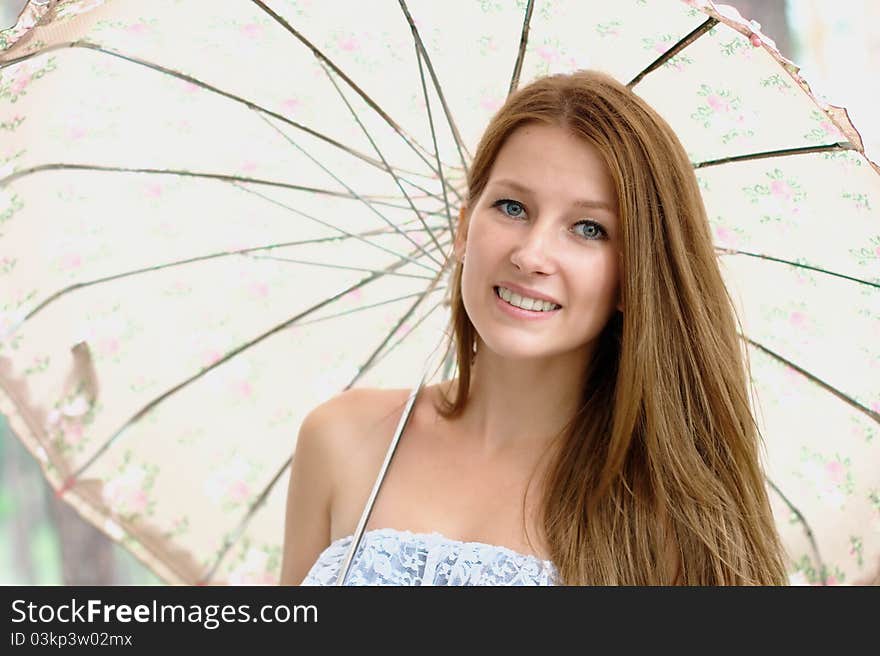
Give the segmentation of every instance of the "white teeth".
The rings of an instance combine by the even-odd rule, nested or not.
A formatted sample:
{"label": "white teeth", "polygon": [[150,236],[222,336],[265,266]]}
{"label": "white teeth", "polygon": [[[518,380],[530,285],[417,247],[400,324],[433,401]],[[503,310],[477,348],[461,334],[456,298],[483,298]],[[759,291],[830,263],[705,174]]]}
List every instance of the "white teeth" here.
{"label": "white teeth", "polygon": [[498,295],[505,301],[514,306],[533,311],[552,311],[561,307],[551,302],[521,296],[504,287],[498,286]]}

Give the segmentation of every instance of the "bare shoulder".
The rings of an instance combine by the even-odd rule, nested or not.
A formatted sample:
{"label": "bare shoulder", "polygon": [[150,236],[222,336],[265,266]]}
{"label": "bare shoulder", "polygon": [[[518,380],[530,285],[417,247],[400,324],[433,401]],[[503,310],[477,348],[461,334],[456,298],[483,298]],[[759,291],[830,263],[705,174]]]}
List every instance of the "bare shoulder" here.
{"label": "bare shoulder", "polygon": [[352,447],[356,447],[373,435],[375,431],[385,428],[389,421],[396,421],[408,398],[408,391],[403,389],[361,388],[352,388],[338,394],[313,409],[302,423],[307,422],[330,443],[329,447],[338,453],[349,453]]}
{"label": "bare shoulder", "polygon": [[324,442],[320,450],[326,461],[326,468],[331,480],[331,507],[339,492],[349,488],[360,479],[360,474],[371,476],[374,472],[377,460],[381,462],[408,397],[408,391],[404,389],[352,388],[340,393],[313,409],[303,422],[304,432],[312,438]]}
{"label": "bare shoulder", "polygon": [[393,417],[395,403],[401,391],[360,388],[353,388],[337,395],[313,408],[301,422],[292,460],[287,498],[281,583],[285,585],[299,585],[321,552],[331,543],[334,526],[334,507],[337,503],[337,492],[351,487],[358,464],[375,460],[376,440],[389,417]]}
{"label": "bare shoulder", "polygon": [[409,389],[353,388],[334,398],[329,407],[330,412],[338,416],[335,430],[337,434],[333,437],[332,464],[334,479],[330,505],[330,525],[331,541],[350,534],[354,531],[386,455],[409,396]]}

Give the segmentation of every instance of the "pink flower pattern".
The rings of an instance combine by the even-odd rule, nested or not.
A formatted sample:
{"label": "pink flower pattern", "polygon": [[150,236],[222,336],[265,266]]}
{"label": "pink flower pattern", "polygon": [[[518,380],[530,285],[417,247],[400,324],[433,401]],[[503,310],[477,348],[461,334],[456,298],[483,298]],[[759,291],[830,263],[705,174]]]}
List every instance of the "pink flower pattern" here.
{"label": "pink flower pattern", "polygon": [[264,281],[253,281],[248,286],[248,293],[254,297],[263,298],[267,297],[269,293],[269,285]]}
{"label": "pink flower pattern", "polygon": [[714,94],[708,96],[707,100],[707,104],[716,112],[730,112],[730,103],[719,96]]}
{"label": "pink flower pattern", "polygon": [[246,503],[254,495],[253,480],[257,472],[255,468],[238,456],[234,456],[226,462],[216,468],[210,478],[203,482],[203,492],[214,504],[218,504],[228,510],[237,508]]}
{"label": "pink flower pattern", "polygon": [[144,514],[150,515],[150,500],[149,493],[152,488],[156,472],[156,467],[133,464],[126,459],[117,474],[105,483],[102,490],[102,498],[112,512],[128,520]]}
{"label": "pink flower pattern", "polygon": [[71,124],[68,129],[68,138],[72,140],[76,140],[86,136],[87,132],[82,126],[75,124]]}
{"label": "pink flower pattern", "polygon": [[770,187],[770,192],[775,196],[781,197],[787,200],[792,199],[794,192],[793,188],[786,182],[782,180],[772,180]]}
{"label": "pink flower pattern", "polygon": [[210,366],[222,359],[223,355],[222,351],[215,349],[213,349],[207,352],[206,352],[203,358],[204,367]]}
{"label": "pink flower pattern", "polygon": [[232,483],[227,494],[228,496],[233,502],[238,503],[245,501],[249,496],[251,492],[247,483],[241,480],[237,480]]}
{"label": "pink flower pattern", "polygon": [[543,60],[549,64],[552,64],[559,60],[560,56],[559,51],[553,47],[544,45],[537,48],[536,52]]}
{"label": "pink flower pattern", "polygon": [[831,481],[836,485],[840,485],[844,482],[845,470],[843,466],[840,462],[835,460],[836,461],[831,461],[826,464],[826,470]]}
{"label": "pink flower pattern", "polygon": [[85,436],[85,432],[84,428],[80,422],[66,422],[66,424],[62,430],[62,439],[70,446],[78,446]]}
{"label": "pink flower pattern", "polygon": [[249,381],[242,381],[237,384],[236,388],[238,391],[239,395],[246,398],[251,396],[253,392],[253,387]]}
{"label": "pink flower pattern", "polygon": [[16,79],[12,86],[12,90],[15,95],[19,95],[28,85],[32,81],[32,76],[28,73],[26,73],[16,78]]}
{"label": "pink flower pattern", "polygon": [[363,288],[358,288],[354,289],[345,294],[345,298],[346,298],[352,301],[358,302],[363,299]]}
{"label": "pink flower pattern", "polygon": [[803,313],[795,311],[791,313],[790,317],[790,321],[793,326],[799,327],[803,327],[806,323],[807,319]]}
{"label": "pink flower pattern", "polygon": [[340,38],[337,44],[341,50],[348,52],[352,52],[360,49],[360,45],[358,39],[353,35],[348,35]]}
{"label": "pink flower pattern", "polygon": [[739,243],[738,235],[733,231],[723,226],[717,226],[715,229],[715,233],[719,244],[732,248],[737,248]]}
{"label": "pink flower pattern", "polygon": [[483,97],[480,101],[480,107],[488,112],[495,112],[501,107],[503,103],[503,99],[496,96],[489,97]]}
{"label": "pink flower pattern", "polygon": [[74,269],[79,268],[82,264],[82,257],[78,254],[72,253],[63,255],[59,265],[61,269]]}
{"label": "pink flower pattern", "polygon": [[99,351],[104,355],[113,355],[117,354],[120,348],[120,342],[118,338],[114,336],[108,336],[101,340],[99,347]]}
{"label": "pink flower pattern", "polygon": [[253,23],[249,23],[242,26],[241,29],[241,33],[248,38],[253,39],[259,38],[262,34],[262,28],[260,25]]}
{"label": "pink flower pattern", "polygon": [[301,100],[297,98],[287,98],[282,103],[282,108],[285,113],[294,113],[300,110],[302,106]]}

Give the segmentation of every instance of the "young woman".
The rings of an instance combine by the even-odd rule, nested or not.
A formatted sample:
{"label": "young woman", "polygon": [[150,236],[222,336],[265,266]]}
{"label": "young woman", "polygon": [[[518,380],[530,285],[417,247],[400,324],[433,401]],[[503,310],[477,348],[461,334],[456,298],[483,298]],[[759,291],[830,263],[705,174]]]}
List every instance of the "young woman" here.
{"label": "young woman", "polygon": [[[346,578],[346,584],[786,585],[785,560],[768,501],[760,459],[758,430],[749,406],[747,353],[737,340],[735,312],[717,264],[710,229],[691,164],[673,131],[644,101],[614,79],[591,71],[542,78],[512,94],[488,125],[469,171],[467,200],[459,215],[452,280],[452,324],[459,377],[414,391],[404,390],[351,389],[313,410],[301,426],[291,471],[281,584],[335,584],[361,515],[369,518]],[[363,511],[398,423],[406,427],[371,510]]]}

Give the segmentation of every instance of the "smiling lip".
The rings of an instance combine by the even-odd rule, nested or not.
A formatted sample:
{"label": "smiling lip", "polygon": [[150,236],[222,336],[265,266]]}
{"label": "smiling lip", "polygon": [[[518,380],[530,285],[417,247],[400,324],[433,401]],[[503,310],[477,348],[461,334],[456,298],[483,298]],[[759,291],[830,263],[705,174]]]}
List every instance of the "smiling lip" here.
{"label": "smiling lip", "polygon": [[493,293],[500,310],[511,317],[522,320],[535,321],[546,320],[553,317],[559,312],[561,308],[548,311],[536,311],[523,309],[512,305],[508,303],[500,297],[497,291],[497,287],[494,287]]}
{"label": "smiling lip", "polygon": [[547,301],[555,304],[561,306],[561,303],[554,298],[545,294],[508,282],[501,281],[496,286],[504,287],[524,297]]}

